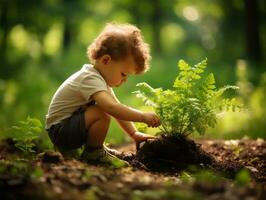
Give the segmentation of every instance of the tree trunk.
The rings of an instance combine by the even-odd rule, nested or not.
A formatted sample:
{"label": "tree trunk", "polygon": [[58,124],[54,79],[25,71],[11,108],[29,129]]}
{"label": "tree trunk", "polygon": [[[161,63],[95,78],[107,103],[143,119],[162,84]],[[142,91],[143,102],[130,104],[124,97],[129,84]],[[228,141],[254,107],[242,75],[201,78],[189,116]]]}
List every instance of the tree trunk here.
{"label": "tree trunk", "polygon": [[153,10],[151,18],[151,22],[153,35],[153,48],[155,52],[160,54],[162,49],[161,46],[160,38],[161,22],[162,15],[160,7],[160,0],[155,0],[151,2],[152,6],[153,6]]}
{"label": "tree trunk", "polygon": [[6,78],[7,74],[8,74],[7,71],[8,70],[7,63],[6,50],[7,52],[7,38],[9,30],[8,20],[7,18],[8,4],[6,0],[4,0],[3,2],[2,0],[0,11],[0,20],[1,26],[3,33],[2,38],[0,42],[1,45],[0,52],[1,67],[0,70],[0,78]]}
{"label": "tree trunk", "polygon": [[255,0],[244,0],[245,6],[245,22],[246,42],[246,55],[249,60],[257,62],[260,62],[262,57],[261,56],[261,50],[259,34],[259,21],[258,14],[257,1]]}
{"label": "tree trunk", "polygon": [[64,49],[68,49],[70,45],[71,41],[71,35],[72,37],[71,33],[72,35],[71,31],[71,27],[70,23],[67,18],[66,16],[65,21],[64,27],[63,42],[63,47]]}
{"label": "tree trunk", "polygon": [[63,47],[64,49],[68,49],[71,43],[73,38],[74,28],[75,28],[73,24],[73,19],[71,18],[75,17],[74,13],[70,11],[72,11],[74,5],[73,4],[72,0],[63,0],[64,10],[63,14],[64,18],[64,25],[63,42]]}

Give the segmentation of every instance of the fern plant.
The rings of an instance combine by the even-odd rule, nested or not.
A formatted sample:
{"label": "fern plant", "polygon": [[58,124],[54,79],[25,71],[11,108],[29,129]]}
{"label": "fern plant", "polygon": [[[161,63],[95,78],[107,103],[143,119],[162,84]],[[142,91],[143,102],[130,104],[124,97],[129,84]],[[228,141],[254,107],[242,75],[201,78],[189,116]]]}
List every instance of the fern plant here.
{"label": "fern plant", "polygon": [[28,117],[27,118],[25,121],[19,121],[19,123],[17,126],[13,126],[11,130],[12,131],[11,135],[15,142],[15,146],[21,150],[26,156],[33,154],[35,152],[34,149],[35,144],[37,140],[40,136],[40,134],[42,131],[42,124],[39,119]]}
{"label": "fern plant", "polygon": [[160,127],[161,131],[168,135],[186,136],[194,132],[197,132],[202,135],[205,133],[208,127],[214,127],[217,122],[217,115],[220,111],[225,110],[232,109],[233,111],[241,107],[234,98],[222,98],[223,93],[227,90],[232,89],[238,89],[238,87],[229,85],[221,88],[216,88],[214,75],[211,73],[204,77],[203,74],[207,66],[207,58],[194,66],[191,66],[182,59],[178,63],[179,72],[173,84],[173,88],[165,90],[158,88],[155,89],[146,83],[140,83],[136,86],[140,89],[134,92],[136,96],[142,99],[147,106],[152,106],[161,119],[162,123]]}

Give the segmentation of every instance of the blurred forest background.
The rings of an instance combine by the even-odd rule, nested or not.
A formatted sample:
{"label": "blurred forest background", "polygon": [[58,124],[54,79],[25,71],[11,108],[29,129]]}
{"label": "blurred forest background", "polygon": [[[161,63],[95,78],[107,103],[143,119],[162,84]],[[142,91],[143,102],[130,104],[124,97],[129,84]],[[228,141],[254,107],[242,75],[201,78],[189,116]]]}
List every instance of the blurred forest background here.
{"label": "blurred forest background", "polygon": [[[131,23],[136,25],[142,30],[145,40],[150,44],[152,52],[152,60],[150,72],[140,76],[131,77],[125,85],[115,90],[121,102],[134,107],[145,109],[142,103],[131,93],[136,90],[136,83],[145,81],[154,87],[170,88],[177,74],[177,63],[179,59],[184,59],[191,64],[195,64],[207,57],[208,61],[208,70],[214,73],[218,86],[233,84],[240,86],[240,90],[235,94],[239,101],[243,102],[246,109],[241,112],[231,113],[224,113],[216,128],[209,130],[205,137],[212,138],[241,138],[245,136],[253,138],[266,138],[266,73],[265,69],[266,59],[266,2],[262,0],[203,0],[199,1],[187,0],[114,0],[110,1],[104,0],[0,0],[0,7],[0,61],[0,137],[10,134],[10,127],[29,116],[40,119],[43,125],[50,100],[58,87],[69,75],[80,69],[83,64],[89,62],[86,56],[86,48],[108,22]],[[119,143],[129,140],[113,122],[108,137],[109,142]],[[148,133],[153,134],[158,130],[150,129]]]}

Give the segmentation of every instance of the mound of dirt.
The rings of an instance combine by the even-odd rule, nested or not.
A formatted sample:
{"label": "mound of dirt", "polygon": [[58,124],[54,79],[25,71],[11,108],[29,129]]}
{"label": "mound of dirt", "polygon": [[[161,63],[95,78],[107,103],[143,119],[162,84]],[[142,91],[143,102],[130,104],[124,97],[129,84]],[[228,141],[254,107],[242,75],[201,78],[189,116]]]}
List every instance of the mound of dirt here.
{"label": "mound of dirt", "polygon": [[162,135],[158,139],[145,142],[136,152],[136,154],[130,154],[130,156],[123,154],[117,155],[122,159],[126,160],[131,163],[131,165],[138,168],[142,168],[149,171],[153,171],[169,173],[177,173],[192,166],[203,168],[207,168],[219,173],[223,176],[229,178],[234,178],[237,173],[245,167],[238,162],[223,160],[225,161],[216,160],[214,156],[209,152],[205,151],[202,147],[202,144],[196,142],[187,137],[183,137],[169,136]]}
{"label": "mound of dirt", "polygon": [[204,151],[201,147],[201,145],[196,143],[192,140],[186,137],[167,136],[163,135],[158,138],[158,139],[146,142],[137,152],[133,163],[138,164],[136,163],[141,163],[147,168],[151,170],[175,171],[184,169],[191,165],[208,165],[214,162],[214,158],[208,153]]}

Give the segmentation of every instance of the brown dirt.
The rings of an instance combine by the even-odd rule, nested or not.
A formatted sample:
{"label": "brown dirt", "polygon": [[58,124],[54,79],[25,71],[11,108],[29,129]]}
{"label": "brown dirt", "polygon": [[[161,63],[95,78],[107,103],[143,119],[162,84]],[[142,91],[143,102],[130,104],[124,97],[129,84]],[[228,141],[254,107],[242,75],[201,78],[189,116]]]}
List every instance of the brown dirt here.
{"label": "brown dirt", "polygon": [[[149,170],[146,164],[141,168],[134,166],[121,169],[116,169],[86,164],[74,159],[63,159],[60,154],[52,152],[46,152],[41,154],[31,161],[29,165],[33,167],[40,167],[43,171],[43,175],[34,178],[30,176],[31,172],[14,175],[6,168],[6,173],[0,173],[0,193],[1,199],[32,199],[36,200],[43,199],[56,199],[63,200],[78,199],[83,200],[88,199],[92,200],[97,199],[111,200],[118,199],[167,199],[233,199],[264,199],[266,190],[266,142],[263,140],[203,140],[197,142],[196,147],[211,154],[221,168],[220,169],[213,165],[213,169],[223,171],[229,171],[223,166],[227,166],[220,163],[235,163],[240,166],[246,166],[251,172],[253,178],[247,183],[243,185],[237,184],[233,179],[221,178],[213,180],[203,179],[193,179],[191,174],[185,169],[180,171],[180,165],[176,163],[178,170],[175,174],[173,170],[169,174],[166,167],[163,171]],[[20,154],[12,145],[12,141],[3,141],[0,145],[0,158],[1,164],[10,161],[20,159]],[[131,161],[135,154],[135,144],[129,144],[116,147],[122,152],[121,156]],[[159,169],[160,165],[155,165],[155,169]],[[169,159],[165,163],[170,166]],[[195,164],[202,163],[197,161]],[[194,159],[200,161],[202,159]]]}
{"label": "brown dirt", "polygon": [[200,141],[204,150],[213,155],[218,163],[235,163],[244,166],[249,169],[256,181],[261,182],[266,182],[266,144],[265,140],[260,139],[254,140],[243,139],[241,140],[226,140],[228,141],[220,140],[208,140]]}
{"label": "brown dirt", "polygon": [[[213,152],[208,152],[201,148],[202,144],[194,142],[194,141],[186,137],[165,136],[163,135],[158,138],[158,139],[146,142],[136,153],[136,155],[133,154],[131,158],[121,156],[121,158],[129,161],[133,166],[137,167],[141,167],[147,170],[152,171],[157,171],[169,173],[177,173],[182,170],[186,169],[192,165],[207,169],[208,168],[220,173],[223,176],[229,178],[234,178],[241,170],[245,168],[252,172],[250,166],[245,167],[244,163],[238,162],[232,159],[230,160],[217,160],[212,156]],[[258,175],[253,173],[257,179],[261,179],[255,175]],[[241,149],[241,147],[239,146],[236,148]]]}
{"label": "brown dirt", "polygon": [[172,172],[176,172],[180,170],[185,169],[191,165],[201,165],[199,164],[207,165],[212,163],[214,159],[213,157],[202,149],[200,144],[196,143],[192,140],[188,138],[184,137],[164,136],[159,137],[158,139],[146,142],[137,152],[135,157],[132,163],[140,163],[146,166],[147,169],[158,171]]}

